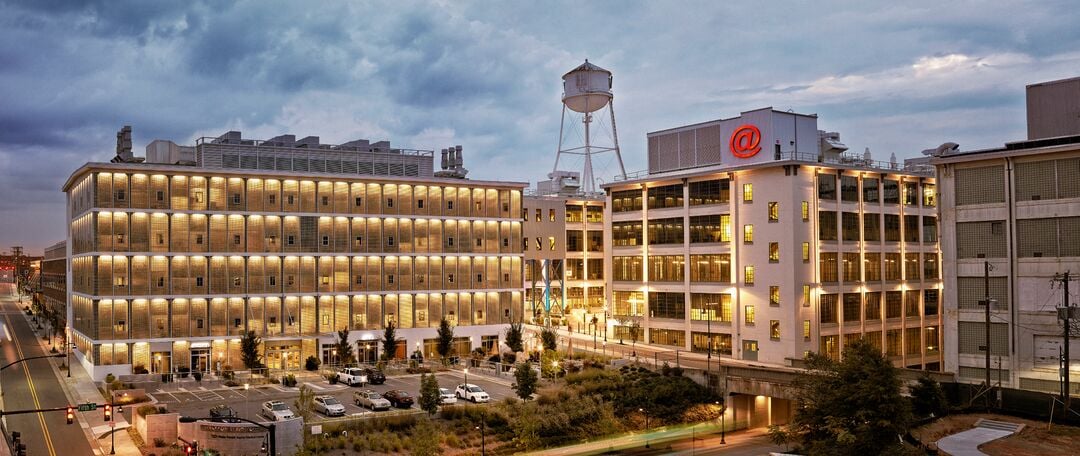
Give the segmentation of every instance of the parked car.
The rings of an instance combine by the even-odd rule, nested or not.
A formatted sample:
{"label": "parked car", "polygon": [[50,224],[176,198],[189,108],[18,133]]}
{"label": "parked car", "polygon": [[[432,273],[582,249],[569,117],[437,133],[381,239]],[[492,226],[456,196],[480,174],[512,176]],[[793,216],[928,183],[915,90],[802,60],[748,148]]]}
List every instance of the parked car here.
{"label": "parked car", "polygon": [[222,404],[209,409],[211,419],[224,422],[233,423],[237,423],[242,422],[237,418],[238,416],[232,408],[226,405]]}
{"label": "parked car", "polygon": [[368,377],[363,369],[359,368],[341,368],[337,373],[337,381],[350,386],[365,385],[368,383]]}
{"label": "parked car", "polygon": [[295,418],[295,415],[287,405],[281,401],[275,400],[273,401],[268,401],[263,403],[260,414],[269,420],[273,421],[286,420]]}
{"label": "parked car", "polygon": [[457,399],[453,392],[447,388],[439,388],[440,398],[439,403],[443,405],[448,404],[455,404],[457,401]]}
{"label": "parked car", "polygon": [[364,407],[374,411],[377,410],[389,410],[391,407],[391,403],[381,395],[373,390],[367,389],[368,390],[356,391],[353,394],[353,399],[355,404],[360,407]]}
{"label": "parked car", "polygon": [[327,395],[322,395],[314,398],[314,410],[327,416],[345,416],[345,407],[335,397]]}
{"label": "parked car", "polygon": [[481,388],[474,384],[459,384],[455,391],[455,395],[459,398],[473,402],[488,402],[490,399],[489,395]]}
{"label": "parked car", "polygon": [[386,378],[383,372],[379,370],[371,368],[364,368],[364,373],[367,377],[369,383],[373,385],[380,385],[385,383]]}
{"label": "parked car", "polygon": [[406,409],[411,408],[414,402],[413,398],[407,392],[400,390],[390,390],[382,394],[384,398],[391,403],[394,407]]}

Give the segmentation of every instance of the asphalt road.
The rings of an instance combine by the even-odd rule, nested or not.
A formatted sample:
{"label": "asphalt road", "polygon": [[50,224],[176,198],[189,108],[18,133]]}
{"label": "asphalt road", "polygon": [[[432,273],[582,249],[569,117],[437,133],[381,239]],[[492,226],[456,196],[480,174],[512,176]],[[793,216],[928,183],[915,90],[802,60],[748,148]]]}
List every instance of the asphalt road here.
{"label": "asphalt road", "polygon": [[[149,394],[160,403],[165,404],[171,412],[178,412],[183,415],[199,417],[208,416],[210,407],[222,404],[228,404],[242,417],[258,421],[264,420],[259,415],[261,403],[272,400],[281,400],[291,407],[298,394],[295,388],[286,388],[279,385],[262,385],[248,389],[238,388],[201,388],[190,382],[180,390],[171,386],[166,390],[153,392]],[[332,395],[345,405],[346,415],[361,414],[371,414],[368,410],[354,405],[352,397],[353,392],[371,388],[380,393],[393,389],[404,390],[418,400],[420,375],[398,377],[388,377],[384,384],[352,387],[340,384],[330,385],[325,381],[310,384],[317,395]],[[516,396],[510,387],[492,382],[474,375],[469,375],[469,383],[478,385],[491,395],[492,402],[500,401],[506,397]],[[452,390],[465,380],[460,372],[444,372],[436,375],[440,386]],[[317,422],[327,417],[316,414],[312,422]],[[419,411],[419,405],[415,404],[411,409]],[[373,417],[385,412],[374,412]]]}
{"label": "asphalt road", "polygon": [[[22,433],[22,440],[27,446],[27,455],[89,455],[94,453],[79,424],[67,425],[64,411],[6,416],[7,432],[16,431]],[[61,385],[47,359],[38,359],[13,365],[0,373],[0,384],[2,388],[5,411],[60,407],[66,407],[68,403]],[[40,347],[33,332],[23,316],[21,307],[12,295],[13,284],[0,284],[0,320],[11,333],[12,340],[0,340],[0,363],[5,364],[27,357],[47,355],[47,351]]]}

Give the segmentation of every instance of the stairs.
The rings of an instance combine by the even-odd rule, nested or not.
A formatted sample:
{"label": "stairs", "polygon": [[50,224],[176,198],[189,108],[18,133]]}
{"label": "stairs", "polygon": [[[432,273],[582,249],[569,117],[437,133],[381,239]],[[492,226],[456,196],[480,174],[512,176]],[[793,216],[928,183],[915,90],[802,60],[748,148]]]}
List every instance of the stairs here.
{"label": "stairs", "polygon": [[975,427],[982,428],[1004,431],[1012,433],[1019,433],[1025,425],[1007,422],[984,419],[980,419],[976,422]]}

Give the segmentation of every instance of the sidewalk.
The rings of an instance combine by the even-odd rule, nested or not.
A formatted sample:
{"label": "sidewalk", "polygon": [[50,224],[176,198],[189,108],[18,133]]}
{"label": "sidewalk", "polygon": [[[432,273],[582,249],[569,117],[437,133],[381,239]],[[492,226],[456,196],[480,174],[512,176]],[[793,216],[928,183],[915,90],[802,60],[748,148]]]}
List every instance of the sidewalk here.
{"label": "sidewalk", "polygon": [[[632,451],[636,453],[673,454],[679,451],[682,443],[688,442],[692,445],[694,439],[714,439],[719,437],[719,424],[700,424],[693,426],[662,428],[646,432],[632,433],[599,440],[529,453],[533,455],[546,456],[554,456],[603,453],[621,451]],[[759,439],[767,433],[763,428],[726,433],[726,444],[735,446]],[[771,449],[764,448],[762,454],[767,454]],[[651,449],[644,448],[647,443]]]}
{"label": "sidewalk", "polygon": [[[50,359],[49,361],[62,386],[70,404],[74,406],[85,403],[103,404],[108,402],[96,386],[83,367],[74,356],[69,356],[72,362],[70,378],[66,372],[59,369],[58,362],[66,362],[66,359]],[[76,417],[96,455],[108,455],[112,442],[109,423],[104,420],[103,412],[100,406],[97,410],[88,412],[76,412]],[[122,414],[115,414],[115,454],[125,456],[140,456],[142,455],[126,429],[130,426],[125,417],[135,412],[133,407],[127,407]],[[43,330],[35,330],[35,340],[47,352],[52,346],[50,342],[40,339]],[[32,328],[36,328],[30,317],[23,313],[23,317]],[[48,328],[43,323],[42,328]]]}

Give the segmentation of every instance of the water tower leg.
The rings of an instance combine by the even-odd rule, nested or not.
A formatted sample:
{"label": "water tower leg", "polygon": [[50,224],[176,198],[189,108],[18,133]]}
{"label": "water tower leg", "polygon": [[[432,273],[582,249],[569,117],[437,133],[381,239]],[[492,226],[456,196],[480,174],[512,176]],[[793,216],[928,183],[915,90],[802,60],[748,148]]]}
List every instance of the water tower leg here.
{"label": "water tower leg", "polygon": [[562,114],[561,117],[559,139],[556,158],[555,163],[553,169],[553,174],[558,170],[558,166],[562,151],[564,127],[566,111],[566,107],[564,103],[562,110]]}

